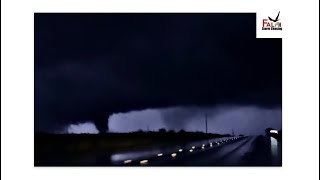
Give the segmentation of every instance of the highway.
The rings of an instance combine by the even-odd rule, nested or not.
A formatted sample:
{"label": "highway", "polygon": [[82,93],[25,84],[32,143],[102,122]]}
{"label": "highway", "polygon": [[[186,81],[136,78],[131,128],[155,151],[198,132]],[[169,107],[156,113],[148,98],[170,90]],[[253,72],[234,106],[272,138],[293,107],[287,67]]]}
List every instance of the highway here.
{"label": "highway", "polygon": [[185,154],[181,154],[180,153],[181,157],[176,156],[176,158],[172,158],[167,161],[150,163],[150,165],[176,166],[232,166],[241,165],[242,154],[241,152],[245,151],[250,148],[250,143],[255,138],[249,137],[240,138],[235,140],[230,140],[227,142],[222,142],[218,145],[216,144],[212,147],[208,146],[203,148],[198,147],[192,152],[186,152]]}
{"label": "highway", "polygon": [[190,145],[182,149],[178,149],[174,151],[163,153],[159,153],[153,156],[149,156],[148,158],[137,160],[132,160],[128,159],[123,161],[123,165],[128,166],[240,166],[244,165],[243,156],[248,152],[249,152],[253,142],[257,138],[249,136],[250,137],[231,137],[223,140],[217,141],[212,141],[210,140],[206,143],[194,145]]}
{"label": "highway", "polygon": [[185,158],[180,158],[164,164],[164,165],[183,166],[237,166],[242,165],[242,158],[245,153],[250,150],[250,146],[254,138],[250,137],[246,137],[248,138],[241,138],[241,139],[225,143],[215,147],[202,150],[198,151],[193,154],[189,154],[184,157]]}

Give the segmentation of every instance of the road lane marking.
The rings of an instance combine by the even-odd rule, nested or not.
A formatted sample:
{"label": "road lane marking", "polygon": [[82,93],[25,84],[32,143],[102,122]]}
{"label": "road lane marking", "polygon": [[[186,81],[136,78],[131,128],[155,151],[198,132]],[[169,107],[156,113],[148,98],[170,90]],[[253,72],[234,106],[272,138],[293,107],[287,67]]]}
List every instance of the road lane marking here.
{"label": "road lane marking", "polygon": [[131,160],[125,160],[124,163],[125,164],[131,163],[133,161]]}
{"label": "road lane marking", "polygon": [[148,160],[143,160],[141,161],[140,162],[141,165],[146,165],[148,162]]}
{"label": "road lane marking", "polygon": [[172,153],[171,155],[173,158],[177,156],[177,154],[176,153]]}

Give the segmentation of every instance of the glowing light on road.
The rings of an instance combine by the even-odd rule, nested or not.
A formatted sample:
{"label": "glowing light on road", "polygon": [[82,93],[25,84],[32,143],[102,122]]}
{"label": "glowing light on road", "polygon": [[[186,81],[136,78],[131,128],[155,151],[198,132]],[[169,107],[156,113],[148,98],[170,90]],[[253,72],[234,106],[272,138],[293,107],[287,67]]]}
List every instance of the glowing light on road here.
{"label": "glowing light on road", "polygon": [[206,144],[202,144],[203,148],[205,145]]}
{"label": "glowing light on road", "polygon": [[275,137],[270,137],[271,143],[271,151],[272,159],[273,163],[275,163],[278,156],[278,143],[277,139],[273,138]]}
{"label": "glowing light on road", "polygon": [[181,152],[184,150],[182,149],[177,150],[180,152]]}
{"label": "glowing light on road", "polygon": [[141,161],[140,162],[141,165],[146,165],[148,162],[148,160],[143,160]]}
{"label": "glowing light on road", "polygon": [[192,146],[192,149],[195,149],[195,146]]}
{"label": "glowing light on road", "polygon": [[211,142],[210,145],[211,148],[213,146]]}
{"label": "glowing light on road", "polygon": [[164,156],[162,155],[164,154],[161,153],[157,154],[157,156]]}
{"label": "glowing light on road", "polygon": [[204,145],[203,147],[202,145],[202,149],[205,149]]}
{"label": "glowing light on road", "polygon": [[125,164],[131,163],[133,161],[131,160],[125,160],[124,163]]}
{"label": "glowing light on road", "polygon": [[193,152],[193,149],[191,149],[188,151]]}
{"label": "glowing light on road", "polygon": [[173,157],[173,158],[177,156],[177,155],[178,154],[174,153],[170,155]]}

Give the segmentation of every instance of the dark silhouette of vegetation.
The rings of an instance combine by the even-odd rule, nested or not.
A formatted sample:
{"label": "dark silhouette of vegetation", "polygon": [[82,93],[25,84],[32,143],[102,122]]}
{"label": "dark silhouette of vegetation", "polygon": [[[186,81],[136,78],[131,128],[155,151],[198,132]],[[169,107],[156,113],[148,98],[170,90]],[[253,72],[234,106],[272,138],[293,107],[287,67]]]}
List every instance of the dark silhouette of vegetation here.
{"label": "dark silhouette of vegetation", "polygon": [[167,132],[172,134],[176,132],[173,130],[170,130]]}
{"label": "dark silhouette of vegetation", "polygon": [[185,133],[186,131],[182,129],[177,133]]}
{"label": "dark silhouette of vegetation", "polygon": [[166,129],[164,128],[162,128],[157,131],[160,133],[166,133]]}
{"label": "dark silhouette of vegetation", "polygon": [[141,129],[140,129],[136,132],[139,133],[143,133],[145,132]]}

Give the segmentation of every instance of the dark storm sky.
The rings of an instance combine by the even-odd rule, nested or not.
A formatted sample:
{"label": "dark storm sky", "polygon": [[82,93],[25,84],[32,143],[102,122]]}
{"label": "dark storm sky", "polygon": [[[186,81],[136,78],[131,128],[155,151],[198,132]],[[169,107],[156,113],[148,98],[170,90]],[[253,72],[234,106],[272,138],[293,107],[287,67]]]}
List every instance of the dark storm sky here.
{"label": "dark storm sky", "polygon": [[184,106],[212,107],[221,104],[235,104],[241,106],[252,106],[266,108],[281,107],[281,71],[282,67],[281,54],[281,39],[256,39],[255,14],[35,14],[35,131],[51,131],[72,123],[85,122],[100,114],[110,115],[114,113],[125,112],[150,108],[160,108]]}

